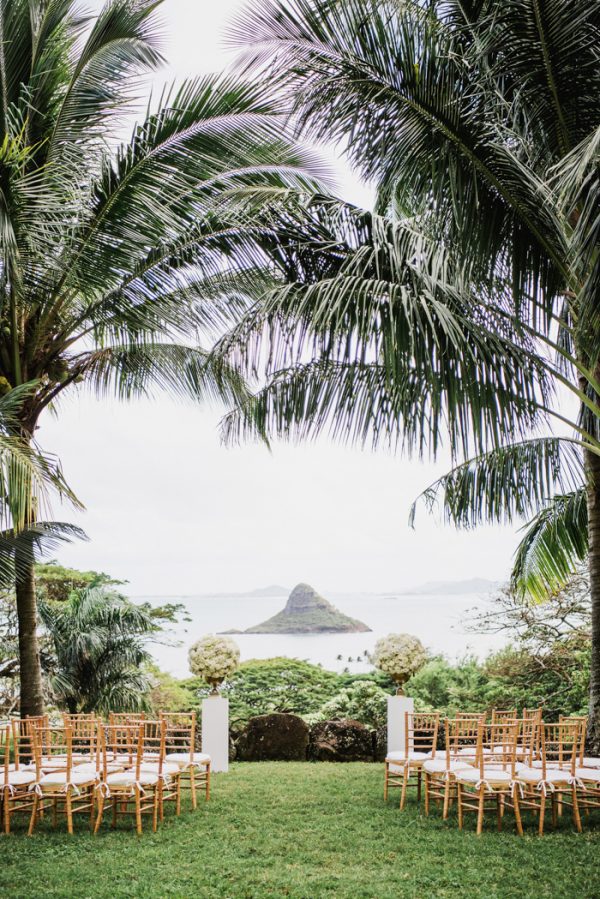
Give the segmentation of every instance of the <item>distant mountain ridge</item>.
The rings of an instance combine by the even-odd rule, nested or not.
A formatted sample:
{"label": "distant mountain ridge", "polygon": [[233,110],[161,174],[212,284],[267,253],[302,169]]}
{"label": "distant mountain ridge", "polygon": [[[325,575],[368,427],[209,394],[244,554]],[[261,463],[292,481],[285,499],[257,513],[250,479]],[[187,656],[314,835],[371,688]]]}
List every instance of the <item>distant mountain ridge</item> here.
{"label": "distant mountain ridge", "polygon": [[289,595],[290,589],[279,585],[270,585],[265,587],[256,589],[238,594],[239,596],[258,597],[276,597]]}
{"label": "distant mountain ridge", "polygon": [[473,578],[468,580],[458,581],[430,581],[408,590],[398,591],[397,595],[454,595],[471,594],[490,593],[496,591],[500,586],[501,583],[482,578]]}
{"label": "distant mountain ridge", "polygon": [[[283,610],[262,623],[241,632],[247,634],[302,633],[354,633],[367,632],[371,630],[367,625],[342,613],[308,584],[300,583],[293,589]],[[240,631],[230,631],[227,633],[240,633]]]}

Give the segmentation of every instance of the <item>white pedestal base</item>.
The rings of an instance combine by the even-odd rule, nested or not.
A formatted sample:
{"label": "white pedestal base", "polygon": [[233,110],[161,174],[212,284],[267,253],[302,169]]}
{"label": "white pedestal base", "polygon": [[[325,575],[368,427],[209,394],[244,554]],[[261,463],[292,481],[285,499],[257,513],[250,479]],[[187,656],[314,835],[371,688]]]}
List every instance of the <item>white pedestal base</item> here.
{"label": "white pedestal base", "polygon": [[405,750],[405,712],[414,713],[414,699],[404,696],[388,696],[387,705],[387,752],[400,752]]}
{"label": "white pedestal base", "polygon": [[229,704],[228,699],[218,696],[210,696],[202,700],[202,752],[211,755],[211,770],[215,772],[227,772],[229,760]]}

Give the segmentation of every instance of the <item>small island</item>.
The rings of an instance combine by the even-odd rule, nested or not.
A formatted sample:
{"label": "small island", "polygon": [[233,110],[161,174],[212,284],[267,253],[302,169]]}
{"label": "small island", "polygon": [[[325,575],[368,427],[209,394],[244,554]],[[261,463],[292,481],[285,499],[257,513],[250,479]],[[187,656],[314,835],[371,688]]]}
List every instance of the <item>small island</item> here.
{"label": "small island", "polygon": [[[264,622],[241,632],[247,634],[302,633],[356,633],[372,631],[367,625],[342,613],[308,584],[300,583],[292,591],[283,610]],[[229,631],[225,633],[240,633],[240,631]]]}

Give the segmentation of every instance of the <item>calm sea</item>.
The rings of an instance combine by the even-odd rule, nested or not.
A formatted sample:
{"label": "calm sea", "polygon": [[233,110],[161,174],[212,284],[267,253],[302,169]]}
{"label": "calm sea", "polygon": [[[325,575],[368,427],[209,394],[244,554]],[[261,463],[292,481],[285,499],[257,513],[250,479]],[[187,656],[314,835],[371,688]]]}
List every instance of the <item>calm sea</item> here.
{"label": "calm sea", "polygon": [[[371,669],[363,654],[372,650],[378,638],[392,632],[406,632],[416,635],[434,653],[442,653],[452,660],[470,651],[480,657],[504,644],[507,639],[498,635],[481,635],[468,632],[464,624],[474,613],[491,607],[491,597],[478,595],[410,595],[328,594],[327,598],[341,611],[362,621],[372,628],[372,632],[355,634],[271,635],[234,635],[240,648],[242,660],[282,656],[306,660],[332,670],[367,671]],[[189,646],[204,635],[234,628],[242,630],[265,620],[282,609],[288,596],[263,598],[220,595],[216,596],[133,596],[132,600],[157,605],[166,602],[178,602],[184,605],[192,620],[173,630],[169,640],[177,645],[154,645],[152,652],[160,668],[180,678],[189,676],[187,654]]]}

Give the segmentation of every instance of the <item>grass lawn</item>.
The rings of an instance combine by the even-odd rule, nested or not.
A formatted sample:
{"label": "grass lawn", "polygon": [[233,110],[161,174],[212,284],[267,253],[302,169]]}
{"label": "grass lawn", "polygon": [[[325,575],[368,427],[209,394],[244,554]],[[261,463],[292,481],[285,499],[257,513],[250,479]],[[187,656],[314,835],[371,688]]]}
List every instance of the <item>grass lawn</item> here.
{"label": "grass lawn", "polygon": [[74,838],[43,824],[29,840],[16,818],[18,832],[8,837],[0,836],[0,897],[185,897],[247,899],[254,897],[293,897],[297,899],[382,899],[448,897],[507,899],[514,897],[577,897],[581,899],[600,897],[600,813],[584,822],[585,832],[577,836],[565,815],[557,831],[538,839],[528,821],[528,834],[521,840],[514,834],[512,814],[505,819],[506,833],[496,834],[490,817],[489,828],[480,839],[474,835],[474,816],[468,816],[467,832],[459,833],[454,819],[444,824],[436,812],[426,820],[413,800],[402,814],[397,807],[397,790],[385,805],[382,798],[383,766],[363,764],[237,763],[228,775],[215,775],[213,798],[193,813],[186,808],[178,820],[170,814],[156,835],[146,831],[140,839],[124,825],[112,832],[106,823],[97,837],[89,835],[81,818]]}

